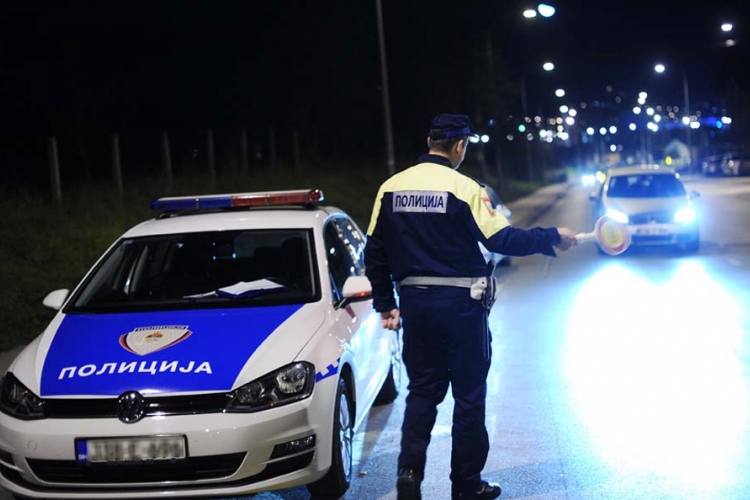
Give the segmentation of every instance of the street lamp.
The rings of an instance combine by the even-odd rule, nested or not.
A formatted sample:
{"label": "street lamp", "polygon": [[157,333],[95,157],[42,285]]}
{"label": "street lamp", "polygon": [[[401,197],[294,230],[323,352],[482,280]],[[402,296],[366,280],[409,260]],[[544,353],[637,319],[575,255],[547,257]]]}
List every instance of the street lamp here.
{"label": "street lamp", "polygon": [[[686,124],[686,139],[688,151],[688,169],[692,171],[693,166],[692,155],[692,148],[691,129],[690,124],[691,120],[690,116],[689,95],[689,83],[684,69],[680,72],[682,73],[683,93],[684,107],[683,107],[685,116],[682,123]],[[666,67],[662,64],[655,64],[654,69],[657,73],[661,74],[666,71]],[[655,131],[658,130],[658,125]]]}
{"label": "street lamp", "polygon": [[731,23],[723,23],[721,26],[721,30],[725,33],[729,33],[733,31],[733,24]]}

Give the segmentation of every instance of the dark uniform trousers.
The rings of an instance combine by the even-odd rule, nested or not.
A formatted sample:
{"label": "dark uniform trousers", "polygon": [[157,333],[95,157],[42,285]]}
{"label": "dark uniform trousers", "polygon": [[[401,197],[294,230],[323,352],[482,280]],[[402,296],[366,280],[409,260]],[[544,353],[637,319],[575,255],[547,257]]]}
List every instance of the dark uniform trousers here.
{"label": "dark uniform trousers", "polygon": [[491,351],[491,336],[488,328],[487,311],[481,301],[470,298],[469,289],[449,286],[403,286],[399,292],[401,313],[404,331],[403,357],[409,380],[402,434],[401,451],[398,462],[399,468],[412,467],[423,474],[426,460],[426,452],[437,414],[437,407],[443,400],[450,384],[455,402],[453,415],[451,469],[451,482],[454,490],[468,488],[478,484],[488,455],[489,445],[485,422],[486,379],[490,365]]}

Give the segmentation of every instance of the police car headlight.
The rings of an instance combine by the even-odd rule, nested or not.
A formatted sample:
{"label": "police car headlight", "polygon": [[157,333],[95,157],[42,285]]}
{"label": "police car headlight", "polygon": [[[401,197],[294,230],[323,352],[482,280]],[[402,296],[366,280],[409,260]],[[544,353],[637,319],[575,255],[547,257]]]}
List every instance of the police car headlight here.
{"label": "police car headlight", "polygon": [[45,418],[43,400],[37,396],[23,385],[11,372],[8,372],[2,380],[2,386],[0,390],[0,411],[19,419],[25,420],[40,419]]}
{"label": "police car headlight", "polygon": [[299,362],[287,366],[240,387],[230,394],[231,398],[225,411],[232,412],[253,412],[287,404],[307,398],[311,395],[315,380],[315,369],[311,363]]}

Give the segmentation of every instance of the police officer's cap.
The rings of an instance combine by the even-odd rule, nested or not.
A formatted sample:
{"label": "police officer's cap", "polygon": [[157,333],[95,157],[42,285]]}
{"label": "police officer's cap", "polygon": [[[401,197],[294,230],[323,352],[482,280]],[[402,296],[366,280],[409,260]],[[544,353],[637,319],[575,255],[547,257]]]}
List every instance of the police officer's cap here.
{"label": "police officer's cap", "polygon": [[439,114],[432,121],[429,136],[432,140],[447,139],[462,136],[466,136],[479,137],[471,129],[471,125],[469,117],[465,115],[451,114]]}

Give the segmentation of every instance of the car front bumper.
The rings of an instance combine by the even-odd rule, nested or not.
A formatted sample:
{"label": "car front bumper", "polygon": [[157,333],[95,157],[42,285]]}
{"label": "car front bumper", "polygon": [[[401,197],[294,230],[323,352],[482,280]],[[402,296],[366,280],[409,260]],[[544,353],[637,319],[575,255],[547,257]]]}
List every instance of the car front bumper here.
{"label": "car front bumper", "polygon": [[[34,498],[125,499],[130,498],[236,496],[306,484],[322,477],[330,466],[333,396],[318,386],[310,398],[288,405],[255,413],[220,413],[180,416],[150,417],[133,424],[125,424],[116,419],[54,419],[21,421],[0,412],[0,485],[15,494]],[[188,458],[184,460],[116,465],[80,465],[76,460],[75,439],[80,438],[109,438],[160,435],[185,435]],[[286,450],[283,444],[313,436],[313,445],[300,451]]]}

